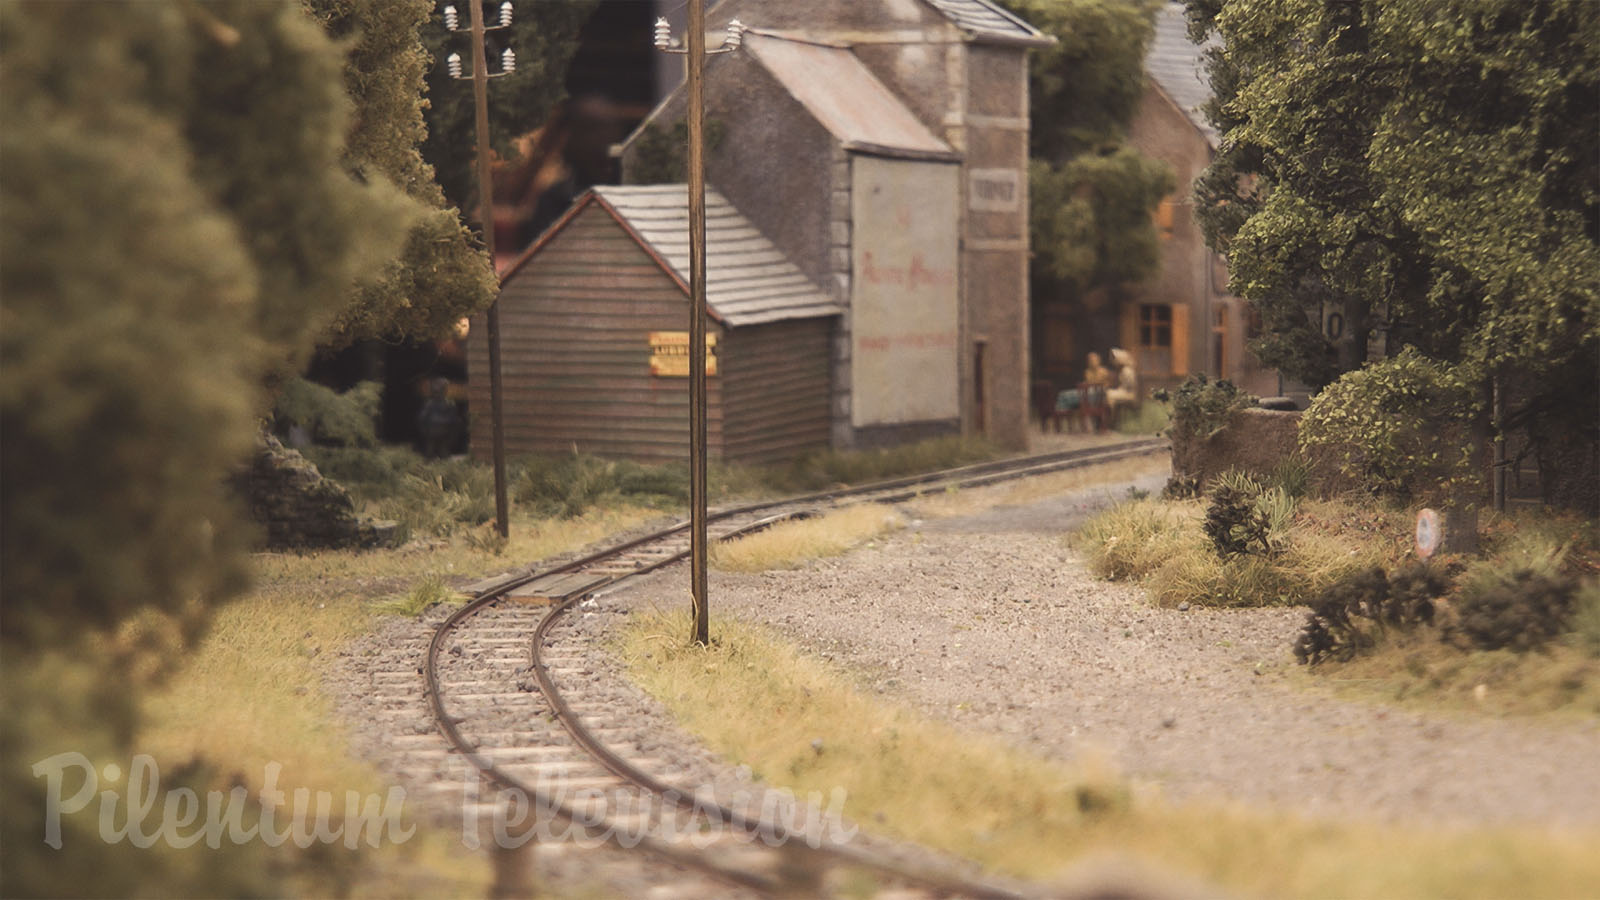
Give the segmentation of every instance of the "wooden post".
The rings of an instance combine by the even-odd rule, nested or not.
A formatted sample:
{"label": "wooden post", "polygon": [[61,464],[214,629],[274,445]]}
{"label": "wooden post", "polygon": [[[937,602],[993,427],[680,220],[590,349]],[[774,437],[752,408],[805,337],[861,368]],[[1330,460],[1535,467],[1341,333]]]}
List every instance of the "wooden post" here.
{"label": "wooden post", "polygon": [[691,590],[693,610],[693,642],[702,645],[710,643],[706,568],[707,560],[707,488],[706,277],[704,143],[705,0],[688,0],[686,75],[688,94],[688,199],[690,223],[690,446]]}
{"label": "wooden post", "polygon": [[[472,76],[475,110],[477,163],[479,187],[479,220],[492,271],[498,276],[495,264],[495,252],[487,97],[488,75],[485,44],[485,29],[481,0],[467,0],[470,14],[473,71]],[[508,537],[509,531],[503,420],[503,398],[501,369],[498,298],[498,285],[495,298],[487,310],[487,338],[489,361],[492,437],[492,462],[495,482],[496,528],[501,537]]]}

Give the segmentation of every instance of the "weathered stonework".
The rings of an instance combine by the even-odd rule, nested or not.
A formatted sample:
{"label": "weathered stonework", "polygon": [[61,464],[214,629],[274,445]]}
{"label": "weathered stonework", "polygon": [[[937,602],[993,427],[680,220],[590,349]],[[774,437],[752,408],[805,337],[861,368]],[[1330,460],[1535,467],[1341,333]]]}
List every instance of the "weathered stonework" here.
{"label": "weathered stonework", "polygon": [[1255,409],[1245,409],[1233,413],[1224,429],[1208,438],[1186,438],[1175,435],[1172,442],[1172,469],[1175,477],[1195,477],[1202,484],[1230,469],[1236,469],[1259,478],[1268,476],[1281,461],[1294,457],[1298,452],[1298,428],[1301,412]]}
{"label": "weathered stonework", "polygon": [[264,528],[266,549],[327,549],[386,546],[396,535],[396,523],[359,518],[347,490],[337,483],[321,475],[317,468],[297,451],[283,446],[274,436],[260,434],[256,450],[248,467],[237,473],[233,480],[234,489],[248,503],[252,519]]}

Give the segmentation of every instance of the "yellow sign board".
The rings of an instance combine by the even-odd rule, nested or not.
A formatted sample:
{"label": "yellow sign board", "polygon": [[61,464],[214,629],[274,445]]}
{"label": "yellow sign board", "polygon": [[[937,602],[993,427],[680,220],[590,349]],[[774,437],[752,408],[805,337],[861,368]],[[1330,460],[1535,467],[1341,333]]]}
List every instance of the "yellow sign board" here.
{"label": "yellow sign board", "polygon": [[[689,377],[689,332],[668,332],[650,332],[648,336],[651,350],[650,371],[652,376],[663,377]],[[706,373],[708,377],[718,374],[716,349],[717,335],[707,332],[706,337]]]}

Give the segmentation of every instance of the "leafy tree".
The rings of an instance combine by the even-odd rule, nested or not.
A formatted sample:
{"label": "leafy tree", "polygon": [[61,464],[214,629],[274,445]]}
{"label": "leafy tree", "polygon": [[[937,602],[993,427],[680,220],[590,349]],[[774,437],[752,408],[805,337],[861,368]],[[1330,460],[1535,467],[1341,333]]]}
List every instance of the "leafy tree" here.
{"label": "leafy tree", "polygon": [[1047,295],[1075,297],[1091,289],[1139,280],[1151,273],[1159,263],[1159,243],[1150,214],[1175,183],[1167,165],[1148,158],[1124,143],[1125,130],[1145,89],[1143,61],[1153,33],[1157,2],[1150,0],[1011,0],[1004,5],[1057,39],[1057,44],[1031,51],[1029,92],[1031,108],[1030,153],[1031,243],[1036,255],[1033,275],[1037,290]]}
{"label": "leafy tree", "polygon": [[[1219,33],[1223,46],[1212,53],[1213,121],[1224,134],[1223,148],[1197,187],[1199,215],[1210,245],[1228,255],[1235,289],[1262,314],[1267,335],[1255,349],[1263,362],[1318,387],[1365,361],[1368,334],[1382,328],[1393,346],[1412,344],[1436,359],[1467,366],[1475,380],[1508,370],[1551,374],[1594,355],[1600,308],[1596,239],[1600,226],[1600,24],[1581,0],[1522,3],[1515,0],[1272,0],[1190,0],[1191,36]],[[1349,337],[1336,345],[1321,334],[1324,303],[1343,313]]]}
{"label": "leafy tree", "polygon": [[229,853],[176,862],[79,834],[69,850],[49,851],[42,843],[43,784],[28,767],[49,754],[75,749],[99,763],[129,760],[139,694],[202,630],[212,607],[243,588],[246,533],[222,491],[223,478],[248,447],[269,378],[295,370],[348,302],[352,287],[383,273],[420,209],[386,178],[356,176],[348,165],[349,110],[339,49],[295,2],[13,3],[0,8],[0,322],[0,535],[0,654],[8,711],[0,723],[0,843],[8,849],[1,887],[7,895],[227,894],[261,892],[260,869],[232,865]]}
{"label": "leafy tree", "polygon": [[[491,82],[488,94],[488,114],[493,151],[505,160],[517,157],[513,140],[541,126],[565,95],[565,72],[578,46],[579,33],[597,5],[597,0],[566,0],[518,3],[511,28],[489,33],[489,69],[497,73],[500,50],[509,47],[516,57],[515,71]],[[435,168],[447,200],[463,209],[474,209],[477,202],[474,107],[471,83],[450,78],[444,62],[451,53],[460,53],[464,72],[470,73],[471,59],[470,35],[445,30],[442,9],[451,2],[458,7],[461,27],[465,27],[469,16],[463,0],[439,0],[431,21],[421,29],[424,45],[435,61],[425,74],[430,103],[425,111],[427,135],[422,154]],[[497,21],[498,3],[485,9],[488,23]]]}
{"label": "leafy tree", "polygon": [[322,342],[334,346],[365,337],[434,338],[447,332],[459,318],[482,309],[492,301],[496,287],[492,266],[455,209],[451,208],[420,151],[426,137],[424,76],[432,60],[420,37],[425,29],[435,29],[433,0],[310,0],[308,8],[330,34],[348,44],[344,70],[345,86],[356,106],[346,143],[344,163],[361,180],[388,180],[426,208],[409,233],[402,255],[390,263],[379,280],[358,290],[353,300],[341,312]]}

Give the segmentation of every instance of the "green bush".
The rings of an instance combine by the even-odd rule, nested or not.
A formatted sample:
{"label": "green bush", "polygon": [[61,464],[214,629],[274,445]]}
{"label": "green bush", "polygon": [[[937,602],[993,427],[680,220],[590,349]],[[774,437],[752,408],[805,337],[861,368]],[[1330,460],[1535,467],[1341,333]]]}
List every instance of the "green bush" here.
{"label": "green bush", "polygon": [[1257,398],[1243,391],[1226,379],[1210,381],[1204,373],[1189,377],[1174,391],[1158,390],[1151,395],[1156,400],[1170,405],[1169,424],[1166,433],[1175,440],[1204,440],[1222,431],[1233,412],[1257,406]]}
{"label": "green bush", "polygon": [[1501,559],[1478,561],[1462,574],[1460,591],[1454,603],[1460,619],[1450,631],[1481,650],[1509,649],[1520,652],[1533,649],[1571,630],[1578,610],[1578,583],[1563,570],[1566,548],[1557,548],[1540,551],[1518,548]]}
{"label": "green bush", "polygon": [[1309,458],[1330,460],[1342,474],[1379,496],[1397,501],[1441,502],[1479,495],[1482,480],[1475,468],[1471,426],[1479,412],[1476,389],[1457,371],[1433,361],[1408,347],[1399,355],[1346,374],[1317,395],[1302,418],[1299,431],[1300,448]]}
{"label": "green bush", "polygon": [[343,394],[303,378],[293,378],[282,385],[274,406],[275,428],[281,436],[292,427],[301,427],[318,443],[349,447],[370,447],[376,443],[375,425],[381,402],[383,384],[375,381],[361,382]]}

